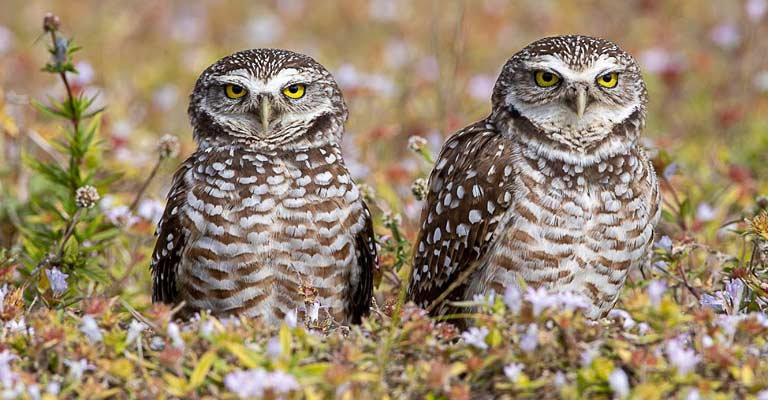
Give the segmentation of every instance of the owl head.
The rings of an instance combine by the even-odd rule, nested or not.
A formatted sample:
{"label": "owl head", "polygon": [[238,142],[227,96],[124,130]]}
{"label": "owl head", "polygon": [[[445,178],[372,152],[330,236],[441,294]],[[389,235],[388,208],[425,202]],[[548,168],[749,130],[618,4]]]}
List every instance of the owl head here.
{"label": "owl head", "polygon": [[[574,35],[568,35],[541,39],[530,44],[507,61],[496,83],[492,99],[495,110],[506,110],[508,115],[523,117],[538,133],[559,147],[573,151],[588,152],[607,140],[623,124],[630,122],[637,128],[644,123],[647,97],[647,93],[637,62],[615,44],[603,39]],[[637,134],[624,132],[620,130],[619,134]]]}
{"label": "owl head", "polygon": [[270,49],[253,49],[243,51],[224,57],[206,69],[198,79],[192,94],[188,111],[196,139],[202,146],[209,142],[236,140],[252,146],[275,147],[285,145],[339,140],[343,124],[347,117],[347,109],[337,84],[330,73],[320,64],[308,56],[284,50]]}

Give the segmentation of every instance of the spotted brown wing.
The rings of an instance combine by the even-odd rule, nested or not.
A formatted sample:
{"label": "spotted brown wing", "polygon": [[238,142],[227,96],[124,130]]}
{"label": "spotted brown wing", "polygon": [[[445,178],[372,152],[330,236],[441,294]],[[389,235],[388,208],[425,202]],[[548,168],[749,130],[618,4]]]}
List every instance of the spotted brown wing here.
{"label": "spotted brown wing", "polygon": [[[512,154],[501,135],[491,125],[479,122],[454,135],[445,144],[429,181],[429,191],[421,217],[422,225],[416,241],[412,275],[409,286],[409,298],[422,307],[427,307],[441,295],[460,274],[481,258],[493,241],[494,230],[511,201],[510,185],[513,173],[508,161]],[[462,300],[466,286],[465,282],[451,292],[446,301]],[[433,309],[438,315],[445,312],[444,307],[440,306]]]}
{"label": "spotted brown wing", "polygon": [[188,188],[185,182],[184,176],[190,167],[188,163],[184,163],[174,175],[173,182],[166,207],[157,229],[157,241],[153,253],[150,267],[153,277],[153,289],[152,298],[153,302],[170,303],[178,303],[177,270],[186,241],[186,235],[184,227],[180,218],[182,206],[186,198]]}
{"label": "spotted brown wing", "polygon": [[355,236],[355,247],[357,258],[357,265],[359,269],[359,279],[358,283],[350,288],[349,300],[351,315],[350,319],[352,323],[359,324],[363,316],[368,315],[372,301],[373,291],[373,276],[374,270],[378,268],[378,259],[373,227],[370,213],[366,205],[363,203],[363,216],[365,219],[365,224],[362,230]]}

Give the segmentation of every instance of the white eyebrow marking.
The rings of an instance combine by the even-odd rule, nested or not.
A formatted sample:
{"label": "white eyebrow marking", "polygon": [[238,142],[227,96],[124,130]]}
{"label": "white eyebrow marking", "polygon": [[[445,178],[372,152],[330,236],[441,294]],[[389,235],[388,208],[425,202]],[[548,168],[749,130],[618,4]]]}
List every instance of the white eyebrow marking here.
{"label": "white eyebrow marking", "polygon": [[265,81],[254,76],[246,69],[239,69],[230,71],[226,74],[217,78],[223,83],[236,84],[247,88],[250,93],[269,93],[274,94],[280,92],[284,86],[302,80],[297,78],[303,75],[301,71],[295,68],[287,68],[282,70],[275,76]]}
{"label": "white eyebrow marking", "polygon": [[601,73],[618,67],[617,60],[613,57],[606,55],[602,55],[596,60],[589,65],[589,67],[583,70],[575,70],[569,65],[559,58],[551,55],[546,55],[537,58],[536,60],[526,63],[526,67],[530,69],[549,69],[557,73],[564,79],[570,81],[586,81],[591,82]]}

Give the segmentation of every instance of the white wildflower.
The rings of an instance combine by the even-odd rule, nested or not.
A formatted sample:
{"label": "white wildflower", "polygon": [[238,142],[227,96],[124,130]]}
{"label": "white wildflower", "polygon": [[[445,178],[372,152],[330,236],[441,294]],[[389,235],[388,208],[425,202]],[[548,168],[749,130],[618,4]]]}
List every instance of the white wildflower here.
{"label": "white wildflower", "polygon": [[292,329],[297,327],[298,319],[297,311],[295,310],[289,310],[285,316],[284,322],[285,322],[288,327]]}
{"label": "white wildflower", "polygon": [[745,6],[746,11],[747,15],[751,21],[756,22],[762,19],[768,9],[768,0],[747,0]]}
{"label": "white wildflower", "polygon": [[543,310],[552,306],[556,304],[557,298],[550,293],[544,288],[540,287],[536,289],[529,287],[525,295],[525,300],[531,303],[534,316],[539,316]]}
{"label": "white wildflower", "polygon": [[711,221],[715,219],[717,215],[715,211],[712,206],[705,202],[702,202],[697,206],[696,217],[699,220],[705,222]]}
{"label": "white wildflower", "polygon": [[203,322],[202,322],[199,327],[199,335],[204,338],[210,338],[213,333],[214,328],[214,324],[211,320],[207,320]]}
{"label": "white wildflower", "polygon": [[282,352],[282,347],[280,341],[278,337],[271,337],[267,343],[266,348],[266,352],[269,357],[273,359],[279,357]]}
{"label": "white wildflower", "polygon": [[1,313],[4,309],[4,301],[7,294],[9,290],[7,284],[3,284],[3,285],[0,289],[0,311]]}
{"label": "white wildflower", "polygon": [[271,388],[275,393],[280,394],[284,394],[294,390],[299,390],[299,385],[294,376],[285,372],[280,371],[276,371],[269,374],[269,381]]}
{"label": "white wildflower", "polygon": [[91,343],[100,342],[103,338],[103,336],[96,320],[90,315],[83,316],[81,327],[80,325],[80,331],[86,335]]}
{"label": "white wildflower", "polygon": [[58,396],[59,393],[61,389],[61,384],[60,382],[56,380],[52,380],[46,385],[45,390],[46,394],[53,396]]}
{"label": "white wildflower", "polygon": [[89,363],[87,359],[83,358],[78,361],[64,360],[64,362],[69,368],[69,376],[74,380],[79,382],[82,378],[83,374],[87,371],[91,371],[95,369],[95,367]]}
{"label": "white wildflower", "polygon": [[627,311],[620,309],[612,309],[608,314],[608,318],[616,320],[620,318],[623,320],[622,327],[624,330],[628,330],[632,328],[636,325],[635,321]]}
{"label": "white wildflower", "polygon": [[28,329],[25,319],[21,317],[17,320],[11,320],[6,323],[5,328],[9,333],[23,333],[27,331],[30,335],[34,334],[34,329],[30,327],[28,332]]}
{"label": "white wildflower", "polygon": [[686,374],[695,368],[701,358],[693,349],[687,350],[683,344],[680,338],[667,341],[665,349],[670,364],[676,368],[678,373],[682,375]]}
{"label": "white wildflower", "polygon": [[512,363],[506,366],[505,366],[503,370],[506,377],[513,382],[515,382],[520,374],[524,370],[524,365],[520,363]]}
{"label": "white wildflower", "polygon": [[556,299],[557,303],[565,310],[572,311],[578,309],[585,309],[589,308],[590,304],[587,298],[579,294],[572,292],[568,291],[561,293],[557,294]]}
{"label": "white wildflower", "polygon": [[530,324],[527,328],[525,334],[520,341],[519,346],[524,352],[529,353],[533,352],[538,346],[538,326],[535,324]]}
{"label": "white wildflower", "polygon": [[408,137],[408,147],[411,151],[415,152],[419,152],[423,149],[428,145],[428,141],[424,137],[415,135]]}
{"label": "white wildflower", "polygon": [[618,398],[626,398],[629,394],[630,389],[628,377],[624,370],[620,368],[616,368],[609,376],[609,384],[611,388]]}
{"label": "white wildflower", "polygon": [[180,334],[179,326],[174,322],[170,322],[167,327],[166,333],[170,338],[174,347],[179,348],[184,348],[184,342]]}
{"label": "white wildflower", "polygon": [[226,388],[242,398],[261,398],[266,390],[271,390],[277,395],[285,394],[291,391],[299,389],[299,385],[295,378],[291,375],[281,371],[271,372],[261,369],[251,369],[253,370],[231,372],[225,376],[224,381]]}
{"label": "white wildflower", "polygon": [[131,343],[135,341],[139,338],[141,333],[149,327],[147,325],[134,319],[130,323],[126,337],[126,343]]}
{"label": "white wildflower", "polygon": [[466,343],[479,349],[486,350],[488,347],[485,341],[486,338],[489,333],[488,327],[470,327],[469,329],[461,334],[461,336],[465,341]]}
{"label": "white wildflower", "polygon": [[161,218],[163,214],[164,210],[164,205],[160,202],[154,199],[143,199],[139,204],[137,211],[137,215],[145,220],[156,224]]}
{"label": "white wildflower", "polygon": [[311,322],[315,322],[318,321],[319,317],[319,312],[321,307],[319,302],[315,300],[311,305],[308,315]]}
{"label": "white wildflower", "polygon": [[553,382],[556,387],[561,388],[567,384],[565,383],[567,383],[565,374],[561,371],[557,371],[554,378]]}
{"label": "white wildflower", "polygon": [[667,288],[665,282],[658,280],[653,280],[648,284],[647,290],[648,296],[653,307],[658,308],[660,304],[662,298]]}
{"label": "white wildflower", "polygon": [[515,285],[511,285],[506,288],[503,300],[506,305],[510,310],[514,314],[518,314],[520,310],[522,303],[522,296],[519,289]]}

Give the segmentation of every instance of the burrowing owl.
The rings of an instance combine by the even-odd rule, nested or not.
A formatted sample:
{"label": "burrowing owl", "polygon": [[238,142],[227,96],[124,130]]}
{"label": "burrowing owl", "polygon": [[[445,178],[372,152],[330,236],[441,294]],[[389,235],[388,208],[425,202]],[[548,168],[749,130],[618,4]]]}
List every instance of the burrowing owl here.
{"label": "burrowing owl", "polygon": [[315,291],[321,306],[340,323],[356,323],[368,312],[372,296],[372,275],[377,259],[370,214],[342,159],[340,140],[348,113],[340,90],[329,72],[310,57],[284,50],[256,49],[239,52],[221,59],[202,73],[191,96],[188,111],[198,148],[182,165],[174,176],[151,264],[153,275],[153,301],[169,303],[186,302],[190,310],[209,310],[216,314],[238,314],[263,318],[273,324],[280,322],[288,312],[301,308],[308,291]]}
{"label": "burrowing owl", "polygon": [[637,62],[615,44],[601,39],[571,35],[540,39],[508,59],[493,89],[491,115],[459,131],[447,141],[431,174],[409,289],[409,297],[425,308],[434,301],[465,271],[474,271],[433,310],[439,314],[455,311],[446,301],[471,299],[476,295],[492,291],[503,293],[506,287],[524,282],[529,286],[579,293],[593,301],[586,315],[595,318],[603,315],[614,305],[629,270],[644,261],[651,247],[654,227],[660,215],[660,194],[656,175],[638,140],[645,121],[647,93]]}

